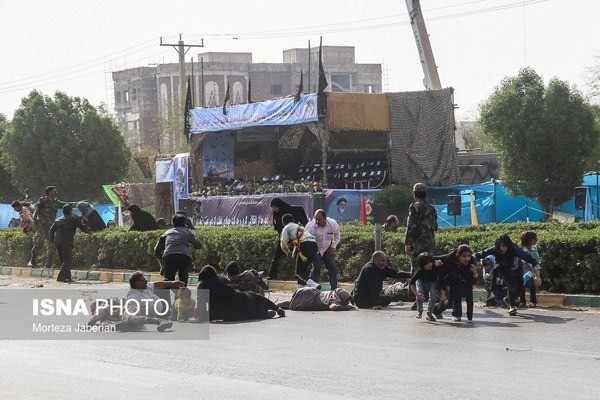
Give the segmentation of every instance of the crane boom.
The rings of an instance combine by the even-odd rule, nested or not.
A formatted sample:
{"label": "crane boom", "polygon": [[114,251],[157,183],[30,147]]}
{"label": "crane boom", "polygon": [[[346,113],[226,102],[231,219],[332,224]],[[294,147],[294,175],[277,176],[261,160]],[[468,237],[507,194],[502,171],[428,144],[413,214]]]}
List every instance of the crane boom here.
{"label": "crane boom", "polygon": [[406,3],[420,59],[424,74],[424,78],[423,82],[427,90],[442,88],[429,38],[421,9],[419,0],[406,0]]}

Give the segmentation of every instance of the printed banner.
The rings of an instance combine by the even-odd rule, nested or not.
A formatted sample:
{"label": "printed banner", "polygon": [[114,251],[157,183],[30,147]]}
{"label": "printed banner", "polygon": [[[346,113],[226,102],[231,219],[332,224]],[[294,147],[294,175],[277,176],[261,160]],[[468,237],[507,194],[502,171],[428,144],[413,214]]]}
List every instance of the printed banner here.
{"label": "printed banner", "polygon": [[302,206],[307,214],[309,220],[312,219],[313,199],[311,194],[277,194],[254,196],[212,196],[202,200],[202,217],[200,221],[195,221],[199,225],[221,225],[225,226],[234,225],[272,225],[272,221],[273,211],[270,205],[273,198],[279,198],[291,205]]}
{"label": "printed banner", "polygon": [[292,97],[281,99],[227,107],[227,114],[224,116],[222,107],[194,109],[190,110],[192,121],[190,132],[196,134],[203,132],[233,130],[255,126],[266,126],[289,125],[318,121],[317,108],[317,94],[308,94],[301,97],[297,103]]}
{"label": "printed banner", "polygon": [[157,160],[155,163],[155,171],[156,183],[166,183],[173,182],[174,178],[173,163],[173,159],[167,160]]}
{"label": "printed banner", "polygon": [[120,204],[120,200],[118,196],[112,191],[112,185],[102,185],[104,190],[106,194],[114,205],[117,208]]}
{"label": "printed banner", "polygon": [[370,201],[378,189],[373,190],[327,190],[324,207],[327,216],[332,218],[339,222],[358,221],[360,220],[360,209],[363,194],[366,202]]}
{"label": "printed banner", "polygon": [[203,177],[211,181],[215,181],[219,180],[226,181],[234,178],[234,155],[235,141],[233,132],[214,132],[207,136],[203,143]]}
{"label": "printed banner", "polygon": [[173,160],[174,178],[175,178],[173,182],[174,206],[175,211],[179,211],[179,199],[189,197],[188,190],[188,175],[189,153],[182,153],[175,156]]}

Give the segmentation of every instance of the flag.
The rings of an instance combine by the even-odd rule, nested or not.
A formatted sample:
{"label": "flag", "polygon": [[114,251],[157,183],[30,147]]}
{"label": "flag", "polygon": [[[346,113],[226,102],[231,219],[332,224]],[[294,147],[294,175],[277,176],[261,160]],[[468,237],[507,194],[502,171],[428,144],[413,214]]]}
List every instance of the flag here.
{"label": "flag", "polygon": [[223,105],[223,115],[227,115],[226,109],[226,105],[227,103],[230,99],[230,91],[229,84],[228,82],[227,87],[225,97]]}
{"label": "flag", "polygon": [[[188,80],[187,84],[185,104],[184,113],[184,134],[189,144],[190,138],[190,129],[191,123],[190,119],[190,115],[189,110],[194,107],[192,106],[191,85],[190,78],[188,75]],[[148,177],[145,172],[143,176]]]}
{"label": "flag", "polygon": [[471,224],[472,226],[476,226],[478,225],[478,221],[476,212],[475,203],[474,198],[475,200],[474,192],[475,191],[471,190],[470,197],[470,204],[471,220]]}
{"label": "flag", "polygon": [[251,100],[251,81],[249,78],[248,83],[248,104],[254,103]]}
{"label": "flag", "polygon": [[[144,178],[152,178],[152,175],[148,157],[146,156],[144,157],[138,156],[134,158],[143,174]],[[189,142],[189,137],[188,140]]]}
{"label": "flag", "polygon": [[297,102],[300,100],[300,97],[303,90],[303,72],[301,69],[301,73],[299,86],[297,92],[294,97],[294,101]]}
{"label": "flag", "polygon": [[364,195],[362,195],[361,198],[360,209],[359,214],[360,222],[365,225],[367,225],[367,221],[366,204]]}
{"label": "flag", "polygon": [[115,207],[119,207],[120,203],[120,199],[119,198],[112,190],[112,186],[110,185],[102,185],[105,192],[107,196],[111,201]]}
{"label": "flag", "polygon": [[318,71],[319,78],[318,85],[318,89],[317,93],[323,93],[324,89],[328,86],[328,83],[326,79],[324,70],[322,62],[322,38],[321,36],[320,43],[318,57],[319,70]]}

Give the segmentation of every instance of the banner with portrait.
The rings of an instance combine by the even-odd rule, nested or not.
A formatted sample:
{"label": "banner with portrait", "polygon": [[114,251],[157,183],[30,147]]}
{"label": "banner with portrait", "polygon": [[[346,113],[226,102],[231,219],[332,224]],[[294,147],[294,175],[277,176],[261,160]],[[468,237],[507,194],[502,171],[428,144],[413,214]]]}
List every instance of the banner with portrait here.
{"label": "banner with portrait", "polygon": [[189,153],[176,154],[173,160],[173,168],[174,174],[173,184],[174,206],[175,213],[179,210],[179,198],[189,198],[188,168],[189,164]]}

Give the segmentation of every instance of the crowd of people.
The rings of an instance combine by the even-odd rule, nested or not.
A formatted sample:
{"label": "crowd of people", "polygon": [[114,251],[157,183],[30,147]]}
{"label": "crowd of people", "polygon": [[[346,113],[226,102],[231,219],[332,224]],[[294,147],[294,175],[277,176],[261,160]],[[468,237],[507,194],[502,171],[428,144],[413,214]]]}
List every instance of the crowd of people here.
{"label": "crowd of people", "polygon": [[[536,289],[541,285],[539,255],[536,232],[524,231],[517,246],[508,235],[501,235],[490,248],[475,252],[464,243],[448,254],[435,255],[435,234],[438,229],[436,209],[428,200],[426,185],[419,183],[413,186],[414,201],[409,208],[403,251],[411,258],[410,271],[401,271],[391,267],[385,251],[375,251],[369,262],[362,267],[351,293],[338,287],[336,250],[342,239],[337,221],[329,217],[323,209],[316,210],[310,223],[303,208],[291,205],[278,198],[272,200],[273,226],[278,236],[267,280],[277,279],[280,260],[286,256],[290,259],[298,287],[290,300],[276,304],[264,296],[268,286],[258,271],[251,269],[242,271],[238,261],[231,261],[220,276],[214,267],[207,265],[200,271],[198,289],[208,289],[210,301],[209,319],[214,320],[236,321],[250,319],[263,319],[286,315],[284,309],[303,311],[367,309],[383,309],[398,299],[398,292],[382,287],[386,279],[406,280],[409,292],[414,295],[416,318],[421,319],[427,301],[426,319],[432,322],[442,318],[445,310],[452,309],[452,319],[460,322],[462,317],[462,299],[466,302],[467,321],[473,320],[473,286],[478,280],[478,263],[482,262],[482,277],[486,287],[488,305],[508,308],[509,315],[515,316],[518,308],[526,305],[526,291],[529,291],[530,307],[537,304]],[[197,249],[203,245],[193,232],[193,226],[183,211],[177,212],[172,218],[170,227],[136,205],[129,205],[128,210],[132,220],[130,230],[142,231],[164,229],[154,248],[154,255],[160,264],[163,281],[149,284],[141,271],[131,275],[129,298],[158,298],[154,289],[171,289],[175,295],[168,302],[173,320],[182,322],[199,317],[197,310],[202,306],[193,299],[187,285],[192,262],[191,246]],[[34,243],[28,265],[35,268],[37,255],[47,241],[53,246],[48,246],[47,267],[52,265],[54,246],[62,263],[57,281],[70,282],[74,234],[79,231],[91,234],[109,227],[87,201],[69,203],[58,200],[58,189],[48,185],[45,197],[40,198],[34,209],[28,202],[15,201],[12,206],[20,214],[20,225],[24,232],[34,232]],[[119,330],[132,330],[146,324],[156,324],[159,330],[169,329],[156,316],[144,315],[119,321]],[[385,231],[396,232],[400,224],[397,217],[391,215],[386,222]],[[331,290],[321,291],[321,275],[325,267]],[[60,207],[64,215],[55,219]],[[111,316],[105,315],[94,319],[100,321]],[[75,214],[74,207],[82,214]]]}

